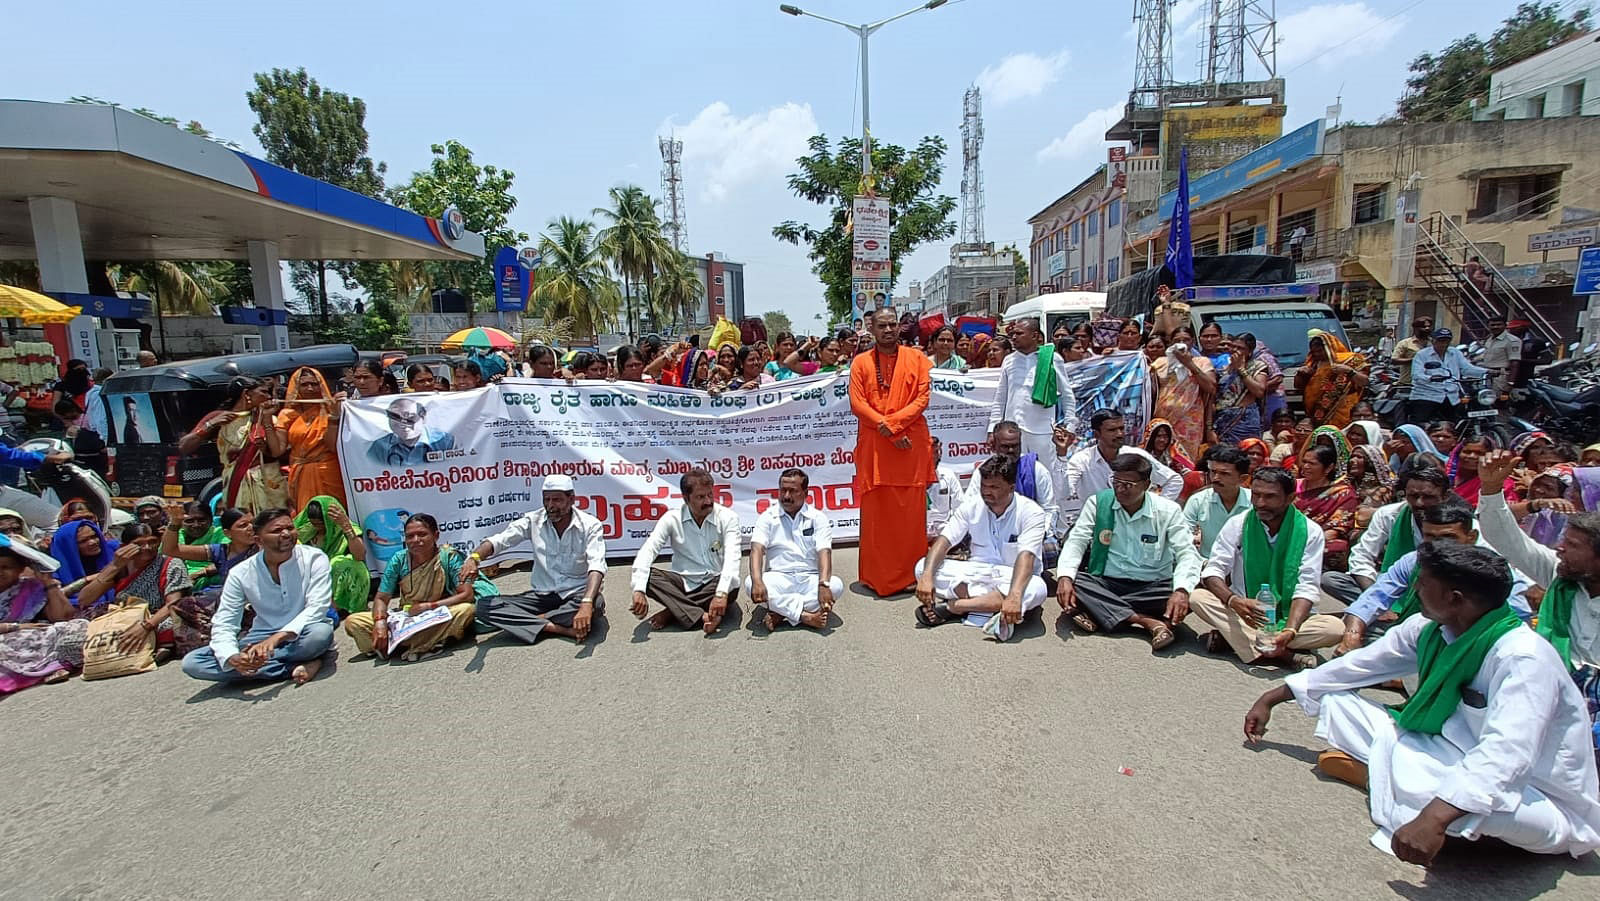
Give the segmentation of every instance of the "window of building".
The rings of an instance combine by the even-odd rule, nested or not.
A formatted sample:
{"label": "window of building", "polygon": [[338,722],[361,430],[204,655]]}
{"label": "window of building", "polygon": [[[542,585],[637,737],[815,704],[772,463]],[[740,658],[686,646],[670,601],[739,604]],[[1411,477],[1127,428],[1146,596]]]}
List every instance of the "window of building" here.
{"label": "window of building", "polygon": [[1097,266],[1091,265],[1085,269],[1085,284],[1090,284],[1095,282],[1097,273]]}
{"label": "window of building", "polygon": [[1081,239],[1081,222],[1073,222],[1070,227],[1070,243],[1075,246],[1079,244]]}
{"label": "window of building", "polygon": [[1194,256],[1215,256],[1218,252],[1219,243],[1216,235],[1206,239],[1193,241],[1192,246],[1192,251]]}
{"label": "window of building", "polygon": [[1581,81],[1566,85],[1562,88],[1563,102],[1563,114],[1567,116],[1579,116],[1583,114],[1584,82]]}
{"label": "window of building", "polygon": [[1301,239],[1302,254],[1313,249],[1317,228],[1316,209],[1308,209],[1281,215],[1278,221],[1278,229],[1274,241],[1278,253],[1290,256],[1290,240],[1298,229],[1304,229]]}
{"label": "window of building", "polygon": [[1120,259],[1114,258],[1106,262],[1106,279],[1108,284],[1113,283],[1120,278]]}
{"label": "window of building", "polygon": [[1545,95],[1538,95],[1527,100],[1527,114],[1525,118],[1536,119],[1545,117]]}
{"label": "window of building", "polygon": [[1097,210],[1090,213],[1087,218],[1088,228],[1088,236],[1093,237],[1099,233],[1099,211]]}
{"label": "window of building", "polygon": [[1106,219],[1108,228],[1120,226],[1121,221],[1121,206],[1120,199],[1114,199],[1106,208]]}
{"label": "window of building", "polygon": [[1381,184],[1357,185],[1354,192],[1353,213],[1353,224],[1362,224],[1380,221],[1386,218],[1386,211],[1388,207],[1388,183]]}
{"label": "window of building", "polygon": [[1228,239],[1228,253],[1242,253],[1249,252],[1255,245],[1256,230],[1252,227],[1247,227],[1230,231]]}
{"label": "window of building", "polygon": [[1475,206],[1467,212],[1467,222],[1492,221],[1515,221],[1541,218],[1549,213],[1558,203],[1561,172],[1495,177],[1479,177],[1477,184]]}

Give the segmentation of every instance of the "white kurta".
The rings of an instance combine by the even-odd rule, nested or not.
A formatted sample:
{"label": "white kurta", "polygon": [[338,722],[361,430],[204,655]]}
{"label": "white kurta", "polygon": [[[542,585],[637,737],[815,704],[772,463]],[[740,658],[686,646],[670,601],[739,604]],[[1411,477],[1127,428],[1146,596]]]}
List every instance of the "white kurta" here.
{"label": "white kurta", "polygon": [[1285,680],[1304,712],[1318,717],[1317,736],[1368,764],[1371,817],[1379,828],[1371,843],[1390,852],[1393,832],[1413,819],[1436,797],[1468,812],[1447,830],[1462,838],[1494,837],[1533,852],[1583,855],[1600,848],[1600,797],[1587,706],[1551,645],[1527,628],[1514,629],[1496,642],[1439,736],[1399,730],[1386,709],[1355,694],[1357,689],[1417,673],[1417,640],[1428,620],[1416,615],[1388,631],[1378,642],[1316,668],[1292,675]]}
{"label": "white kurta", "polygon": [[[826,515],[809,505],[804,505],[795,516],[786,515],[780,506],[774,504],[759,516],[751,537],[752,547],[759,545],[764,548],[766,559],[762,579],[767,591],[766,606],[769,612],[784,618],[792,625],[798,624],[802,613],[819,611],[820,553],[832,549],[831,524]],[[835,575],[828,582],[835,599],[843,595],[843,582]],[[747,597],[751,594],[752,578],[746,577],[744,587]]]}

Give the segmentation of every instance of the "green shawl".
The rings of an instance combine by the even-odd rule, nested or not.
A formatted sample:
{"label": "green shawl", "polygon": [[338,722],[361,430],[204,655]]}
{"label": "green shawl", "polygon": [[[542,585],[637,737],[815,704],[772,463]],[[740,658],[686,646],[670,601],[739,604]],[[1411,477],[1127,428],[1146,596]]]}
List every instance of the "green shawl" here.
{"label": "green shawl", "polygon": [[1299,510],[1291,506],[1286,512],[1275,544],[1269,544],[1266,531],[1253,508],[1245,514],[1241,547],[1246,591],[1266,584],[1271,587],[1277,600],[1277,619],[1280,624],[1287,620],[1308,538],[1307,518]]}
{"label": "green shawl", "polygon": [[[330,559],[348,553],[348,540],[341,527],[334,523],[328,515],[329,508],[338,508],[341,513],[346,512],[337,499],[324,495],[320,495],[311,499],[293,520],[300,543],[316,547],[324,552]],[[319,503],[322,512],[321,521],[323,528],[323,537],[320,543],[313,544],[315,533],[315,525],[309,512],[310,503]]]}
{"label": "green shawl", "polygon": [[[333,507],[345,512],[339,501],[331,496],[320,495],[311,499],[293,521],[300,542],[320,549],[329,557],[334,607],[347,613],[363,611],[367,609],[371,585],[370,574],[365,563],[355,560],[349,553],[349,541],[342,528],[327,515]],[[315,525],[308,510],[312,502],[318,503],[322,511],[323,536],[321,543],[313,543],[315,536]]]}
{"label": "green shawl", "polygon": [[1536,633],[1546,638],[1556,649],[1570,672],[1573,668],[1570,650],[1570,628],[1572,612],[1579,586],[1574,579],[1559,577],[1550,583],[1540,607],[1535,629]]}
{"label": "green shawl", "polygon": [[1399,729],[1437,735],[1461,702],[1463,690],[1479,671],[1488,652],[1501,637],[1522,624],[1508,604],[1503,604],[1484,615],[1452,643],[1446,644],[1438,623],[1429,622],[1420,632],[1417,655],[1420,681],[1417,691],[1403,704],[1389,708]]}
{"label": "green shawl", "polygon": [[1414,513],[1407,504],[1396,518],[1386,545],[1383,559],[1379,567],[1379,572],[1385,572],[1397,561],[1406,554],[1416,550],[1416,541]]}
{"label": "green shawl", "polygon": [[1042,343],[1036,353],[1037,358],[1035,375],[1031,398],[1036,405],[1047,407],[1055,407],[1059,397],[1059,389],[1054,368],[1055,348],[1053,343]]}
{"label": "green shawl", "polygon": [[1095,575],[1103,575],[1109,550],[1109,533],[1113,530],[1115,509],[1117,505],[1113,489],[1105,489],[1095,495],[1096,511],[1094,521],[1094,533],[1091,539],[1088,572]]}

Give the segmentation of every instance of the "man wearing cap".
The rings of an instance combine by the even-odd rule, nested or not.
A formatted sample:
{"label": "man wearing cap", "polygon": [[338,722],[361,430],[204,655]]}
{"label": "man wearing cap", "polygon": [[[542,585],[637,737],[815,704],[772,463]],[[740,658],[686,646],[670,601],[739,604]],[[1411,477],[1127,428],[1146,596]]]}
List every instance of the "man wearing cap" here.
{"label": "man wearing cap", "polygon": [[1464,392],[1462,378],[1483,378],[1489,371],[1469,363],[1459,348],[1452,346],[1453,332],[1445,327],[1432,332],[1432,344],[1417,353],[1411,362],[1412,386],[1407,415],[1409,422],[1425,424],[1440,419],[1457,420]]}
{"label": "man wearing cap", "polygon": [[165,502],[160,498],[153,496],[145,496],[138,499],[135,505],[135,516],[138,521],[150,527],[154,532],[158,533],[168,525],[168,518],[165,511]]}
{"label": "man wearing cap", "polygon": [[1496,392],[1503,393],[1508,390],[1517,373],[1522,354],[1522,340],[1507,331],[1507,324],[1505,318],[1495,318],[1488,323],[1490,338],[1485,341],[1482,361],[1486,369],[1497,372],[1493,382]]}
{"label": "man wearing cap", "polygon": [[509,524],[504,530],[480,543],[460,569],[462,581],[476,579],[481,561],[527,543],[532,560],[528,592],[479,598],[477,622],[500,629],[525,642],[534,643],[544,631],[580,642],[586,641],[595,615],[605,611],[601,588],[606,566],[603,526],[595,517],[574,507],[575,484],[569,476],[558,474],[545,477],[542,488],[542,507]]}

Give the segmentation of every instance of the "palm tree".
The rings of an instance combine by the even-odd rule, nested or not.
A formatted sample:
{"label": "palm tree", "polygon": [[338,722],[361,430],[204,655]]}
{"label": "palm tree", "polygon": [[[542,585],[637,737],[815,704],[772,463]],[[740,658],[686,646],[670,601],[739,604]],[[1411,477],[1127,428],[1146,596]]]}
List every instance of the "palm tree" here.
{"label": "palm tree", "polygon": [[663,239],[655,201],[636,185],[613,186],[609,191],[612,208],[596,208],[593,213],[609,222],[596,238],[601,251],[622,278],[626,306],[627,328],[630,338],[634,336],[637,321],[634,315],[634,286],[650,281],[659,269],[666,243]]}
{"label": "palm tree", "polygon": [[433,282],[432,273],[427,262],[419,260],[394,261],[390,264],[395,294],[402,307],[414,312],[424,313],[433,312],[433,302],[432,298]]}
{"label": "palm tree", "polygon": [[535,287],[530,297],[530,305],[539,308],[547,320],[570,319],[574,333],[589,335],[599,333],[606,323],[615,318],[620,302],[620,293],[594,240],[594,223],[562,216],[552,221],[546,234],[541,235],[539,245],[543,259]]}
{"label": "palm tree", "polygon": [[687,317],[691,317],[698,306],[705,289],[698,275],[698,270],[694,260],[686,255],[673,251],[663,261],[662,265],[653,282],[652,298],[659,306],[663,319],[669,312],[675,325]]}
{"label": "palm tree", "polygon": [[156,260],[121,269],[117,281],[120,290],[150,295],[154,298],[158,315],[185,315],[202,316],[214,314],[213,298],[220,298],[228,293],[227,286],[215,277],[211,270],[201,264],[182,264],[170,261]]}

